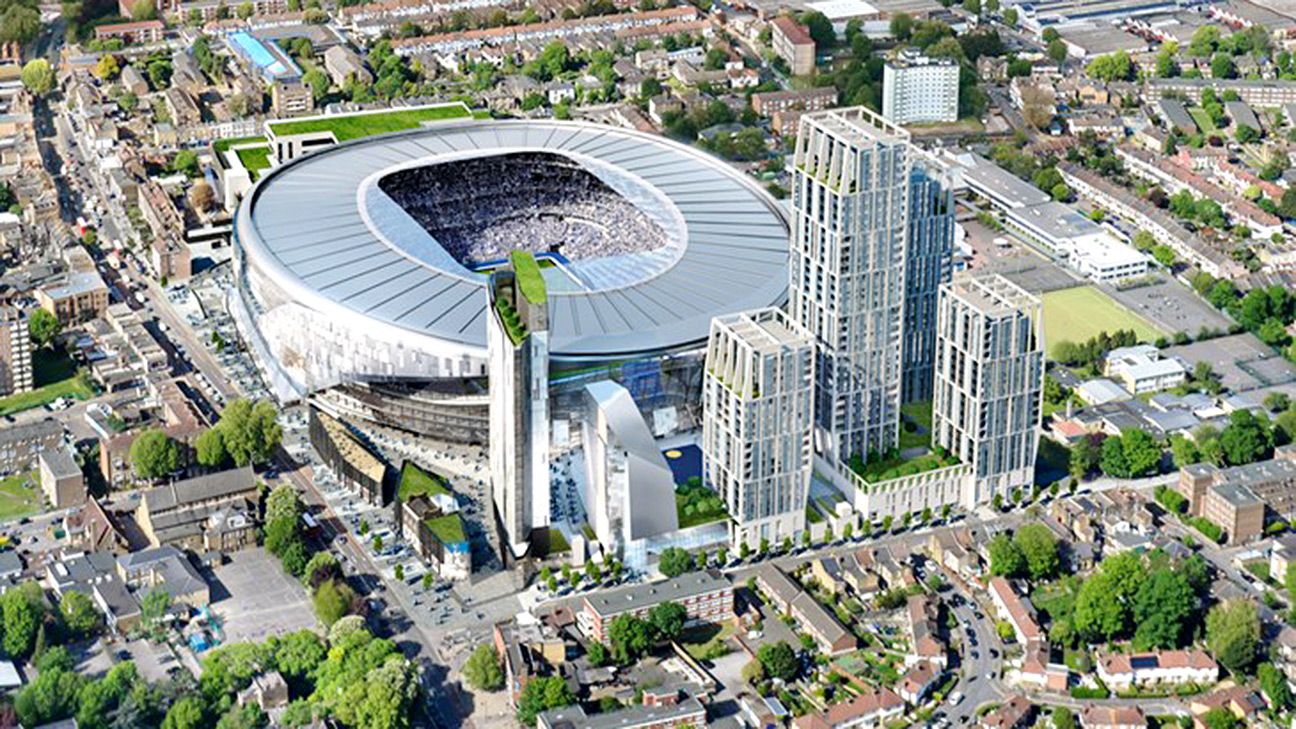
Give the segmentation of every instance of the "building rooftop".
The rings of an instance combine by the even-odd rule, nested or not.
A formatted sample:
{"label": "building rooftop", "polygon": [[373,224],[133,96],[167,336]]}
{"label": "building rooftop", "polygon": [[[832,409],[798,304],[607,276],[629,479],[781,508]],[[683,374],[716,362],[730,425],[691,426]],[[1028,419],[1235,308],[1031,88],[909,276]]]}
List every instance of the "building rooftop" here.
{"label": "building rooftop", "polygon": [[696,697],[690,696],[676,703],[653,706],[635,706],[589,716],[579,705],[546,711],[540,715],[540,721],[551,729],[634,729],[641,727],[673,726],[683,719],[699,715],[705,716],[705,708]]}
{"label": "building rooftop", "polygon": [[81,469],[67,448],[54,448],[42,451],[39,456],[40,460],[49,471],[58,479],[77,477],[81,475]]}
{"label": "building rooftop", "polygon": [[730,588],[731,584],[727,578],[717,573],[698,571],[681,575],[675,578],[642,585],[633,585],[584,596],[585,603],[604,617],[653,606],[663,602],[679,601],[690,597]]}

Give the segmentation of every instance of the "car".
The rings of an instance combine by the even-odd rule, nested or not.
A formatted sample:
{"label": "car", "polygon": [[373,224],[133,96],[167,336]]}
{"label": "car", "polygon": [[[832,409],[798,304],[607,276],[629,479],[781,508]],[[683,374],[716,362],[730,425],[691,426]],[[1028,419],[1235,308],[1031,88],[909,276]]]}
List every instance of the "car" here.
{"label": "car", "polygon": [[959,691],[954,691],[950,696],[947,703],[951,706],[957,706],[961,702],[963,698],[963,694]]}

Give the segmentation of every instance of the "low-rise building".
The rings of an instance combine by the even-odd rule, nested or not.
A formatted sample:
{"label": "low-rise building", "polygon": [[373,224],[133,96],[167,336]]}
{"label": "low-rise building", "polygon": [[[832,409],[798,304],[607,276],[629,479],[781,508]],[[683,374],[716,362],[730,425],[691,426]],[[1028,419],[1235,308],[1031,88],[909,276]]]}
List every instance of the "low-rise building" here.
{"label": "low-rise building", "polygon": [[100,275],[95,271],[71,273],[60,281],[36,289],[36,299],[44,309],[55,316],[65,326],[81,323],[103,316],[107,308],[109,299],[108,288]]}
{"label": "low-rise building", "polygon": [[904,713],[905,701],[895,692],[886,688],[879,688],[859,695],[850,700],[832,705],[822,712],[813,712],[796,718],[791,725],[796,729],[848,729],[883,726]]}
{"label": "low-rise building", "polygon": [[1136,706],[1122,706],[1088,705],[1080,713],[1080,726],[1084,729],[1145,729],[1148,725],[1146,717],[1141,709]]}
{"label": "low-rise building", "polygon": [[723,622],[734,618],[733,586],[727,578],[717,572],[697,571],[666,580],[640,585],[632,585],[585,595],[582,599],[582,609],[577,615],[577,624],[585,635],[601,642],[608,642],[607,627],[618,615],[629,614],[642,618],[656,605],[667,602],[678,603],[687,610],[687,625]]}
{"label": "low-rise building", "polygon": [[1044,642],[1044,634],[1034,616],[1034,611],[1027,600],[1018,595],[1008,580],[1001,576],[994,576],[989,583],[989,590],[992,600],[1001,619],[1006,621],[1012,626],[1017,642],[1023,646],[1028,646]]}
{"label": "low-rise building", "polygon": [[121,39],[127,46],[154,43],[163,39],[165,27],[160,20],[145,20],[144,21],[99,25],[95,27],[95,40]]}
{"label": "low-rise building", "polygon": [[1106,357],[1104,374],[1122,383],[1129,392],[1136,395],[1168,389],[1183,383],[1187,378],[1187,369],[1178,359],[1163,357],[1157,347],[1145,344],[1119,348],[1110,351]]}
{"label": "low-rise building", "polygon": [[323,55],[325,68],[333,83],[339,87],[344,87],[349,81],[364,85],[371,83],[373,79],[372,73],[366,68],[364,61],[356,52],[344,45],[336,45],[327,49]]}
{"label": "low-rise building", "polygon": [[135,520],[151,546],[173,545],[196,552],[219,551],[233,551],[256,544],[258,491],[256,479],[251,467],[246,466],[187,479],[144,491],[135,513]]}
{"label": "low-rise building", "polygon": [[41,486],[46,500],[54,509],[64,509],[84,504],[87,495],[84,474],[68,448],[53,448],[41,451],[38,457]]}
{"label": "low-rise building", "polygon": [[1022,727],[1029,726],[1035,712],[1034,704],[1023,696],[1019,694],[1014,694],[1006,699],[994,710],[986,714],[979,723],[980,729],[1018,729]]}
{"label": "low-rise building", "polygon": [[1191,683],[1201,685],[1213,684],[1219,679],[1219,665],[1202,650],[1191,649],[1125,654],[1107,654],[1098,659],[1096,673],[1111,690],[1121,691],[1133,688],[1143,688]]}
{"label": "low-rise building", "polygon": [[347,427],[343,422],[315,408],[311,408],[309,426],[310,441],[323,462],[335,473],[343,485],[354,491],[367,502],[375,506],[386,504],[390,497],[390,474],[386,463],[366,447]]}
{"label": "low-rise building", "polygon": [[775,565],[765,565],[757,572],[756,579],[757,585],[769,599],[772,605],[798,622],[803,632],[813,638],[822,652],[828,655],[836,655],[854,650],[858,644],[855,637],[838,619],[811,594],[805,591],[790,577]]}
{"label": "low-rise building", "polygon": [[1189,514],[1204,517],[1224,530],[1230,543],[1243,543],[1257,538],[1263,533],[1268,511],[1285,521],[1296,517],[1296,449],[1289,445],[1276,449],[1274,459],[1228,468],[1221,468],[1208,463],[1194,464],[1181,469],[1177,489],[1189,501]]}
{"label": "low-rise building", "polygon": [[702,728],[706,726],[706,709],[696,697],[687,696],[681,700],[650,705],[634,706],[592,715],[587,714],[580,705],[546,711],[537,716],[536,729],[682,729],[688,727]]}
{"label": "low-rise building", "polygon": [[6,426],[0,429],[0,474],[9,474],[34,468],[41,452],[57,447],[63,438],[64,426],[50,417],[42,420]]}
{"label": "low-rise building", "polygon": [[811,74],[815,68],[815,58],[816,50],[815,43],[807,28],[790,15],[782,15],[770,21],[772,51],[787,64],[791,74],[799,76]]}

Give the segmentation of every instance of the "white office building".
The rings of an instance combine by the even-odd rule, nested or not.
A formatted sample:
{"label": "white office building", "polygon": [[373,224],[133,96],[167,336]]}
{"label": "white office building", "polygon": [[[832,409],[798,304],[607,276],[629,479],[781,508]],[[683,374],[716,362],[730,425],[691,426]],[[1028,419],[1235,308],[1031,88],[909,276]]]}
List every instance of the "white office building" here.
{"label": "white office building", "polygon": [[811,335],[777,307],[713,318],[707,348],[703,390],[703,420],[702,445],[705,482],[724,498],[731,518],[731,541],[736,545],[744,542],[755,548],[765,538],[771,545],[795,536],[803,529],[812,465],[814,345]]}
{"label": "white office building", "polygon": [[909,133],[863,107],[808,113],[802,117],[795,152],[791,196],[792,228],[789,267],[788,315],[813,335],[816,343],[816,450],[839,472],[853,455],[885,452],[897,443],[900,410],[903,313],[905,294],[905,246],[908,234],[911,174]]}
{"label": "white office building", "polygon": [[585,415],[582,427],[586,472],[584,500],[589,523],[605,552],[615,554],[633,567],[646,564],[646,539],[677,531],[679,527],[674,494],[674,477],[630,392],[623,386],[611,380],[603,380],[584,386]]}
{"label": "white office building", "polygon": [[935,391],[933,407],[933,442],[972,467],[963,498],[964,505],[987,503],[998,493],[1007,499],[1013,489],[1031,485],[1036,461],[1044,363],[1041,301],[997,273],[989,276],[961,275],[941,287],[938,306],[938,331]]}
{"label": "white office building", "polygon": [[958,120],[960,66],[954,58],[930,58],[912,49],[907,49],[885,63],[883,74],[882,114],[888,120],[897,124],[953,122]]}
{"label": "white office building", "polygon": [[487,336],[490,392],[489,410],[490,430],[489,450],[493,501],[503,530],[502,538],[516,558],[525,555],[530,549],[535,531],[547,532],[550,514],[549,447],[550,429],[548,398],[549,324],[547,294],[537,262],[529,252],[514,252],[509,263],[492,272],[487,290],[489,299]]}

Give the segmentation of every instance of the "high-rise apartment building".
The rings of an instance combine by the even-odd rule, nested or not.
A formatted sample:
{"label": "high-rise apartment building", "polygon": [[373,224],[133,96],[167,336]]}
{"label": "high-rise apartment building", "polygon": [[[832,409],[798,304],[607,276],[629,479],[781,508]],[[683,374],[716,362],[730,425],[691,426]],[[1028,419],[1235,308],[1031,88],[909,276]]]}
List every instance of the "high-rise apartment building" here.
{"label": "high-rise apartment building", "polygon": [[795,151],[791,196],[792,223],[788,314],[816,339],[816,447],[833,466],[840,469],[854,454],[865,458],[871,451],[883,452],[896,445],[899,424],[905,265],[911,189],[910,140],[907,132],[863,107],[806,114],[802,118]]}
{"label": "high-rise apartment building", "polygon": [[882,116],[897,124],[953,122],[958,121],[960,64],[953,58],[931,58],[909,48],[886,62],[883,71]]}
{"label": "high-rise apartment building", "polygon": [[905,251],[905,292],[902,373],[902,401],[907,403],[928,400],[932,398],[937,317],[937,298],[940,285],[951,279],[955,213],[952,189],[944,175],[933,166],[915,161],[911,177],[908,241]]}
{"label": "high-rise apartment building", "polygon": [[28,392],[34,388],[34,376],[27,316],[15,307],[0,307],[0,396],[6,396],[17,393]]}
{"label": "high-rise apartment building", "polygon": [[1033,480],[1037,449],[1044,364],[1041,301],[999,274],[978,276],[961,275],[940,287],[933,422],[933,443],[946,449],[973,468],[962,501],[969,505],[991,501],[997,493],[1007,498],[1013,488],[1029,486]]}
{"label": "high-rise apartment building", "polygon": [[812,465],[814,345],[811,335],[779,309],[772,308],[713,318],[707,348],[703,390],[703,420],[702,445],[705,482],[724,498],[731,518],[732,542],[757,547],[763,538],[774,544],[803,530]]}
{"label": "high-rise apartment building", "polygon": [[490,388],[490,456],[492,496],[503,531],[502,539],[516,558],[528,553],[535,531],[548,529],[550,513],[548,367],[549,353],[549,324],[547,292],[543,276],[532,253],[515,250],[508,263],[492,272],[488,288],[488,369]]}

